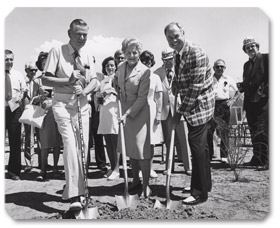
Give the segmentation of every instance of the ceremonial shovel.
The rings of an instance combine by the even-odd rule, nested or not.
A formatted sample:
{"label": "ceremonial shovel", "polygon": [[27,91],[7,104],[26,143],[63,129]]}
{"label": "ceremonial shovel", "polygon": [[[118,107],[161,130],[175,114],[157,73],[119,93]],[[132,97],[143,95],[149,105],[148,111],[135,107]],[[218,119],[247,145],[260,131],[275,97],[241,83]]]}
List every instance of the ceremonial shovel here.
{"label": "ceremonial shovel", "polygon": [[78,118],[80,137],[82,161],[82,166],[84,177],[85,193],[84,198],[85,196],[84,202],[82,202],[83,208],[82,210],[75,212],[75,215],[76,219],[96,219],[100,216],[96,207],[89,207],[89,202],[90,198],[88,188],[88,184],[86,168],[86,160],[85,155],[84,140],[83,135],[82,120],[81,111],[80,100],[80,96],[78,95],[77,94],[78,112]]}
{"label": "ceremonial shovel", "polygon": [[[168,163],[166,178],[166,204],[161,202],[157,200],[156,201],[154,205],[154,208],[164,208],[169,209],[171,210],[176,208],[179,203],[180,202],[172,201],[170,198],[170,188],[171,172],[173,160],[174,146],[175,132],[176,126],[174,125],[172,125],[171,136],[169,152]],[[176,111],[177,99],[177,91],[175,95],[174,110],[174,115]]]}
{"label": "ceremonial shovel", "polygon": [[[130,208],[135,209],[137,206],[139,202],[138,195],[129,195],[128,190],[128,177],[127,170],[126,155],[126,151],[124,133],[124,126],[122,122],[119,122],[120,126],[121,147],[122,151],[122,156],[124,175],[124,195],[122,196],[115,196],[117,204],[118,209],[120,210],[126,208]],[[118,100],[119,115],[121,118],[122,114],[121,105],[120,100]]]}

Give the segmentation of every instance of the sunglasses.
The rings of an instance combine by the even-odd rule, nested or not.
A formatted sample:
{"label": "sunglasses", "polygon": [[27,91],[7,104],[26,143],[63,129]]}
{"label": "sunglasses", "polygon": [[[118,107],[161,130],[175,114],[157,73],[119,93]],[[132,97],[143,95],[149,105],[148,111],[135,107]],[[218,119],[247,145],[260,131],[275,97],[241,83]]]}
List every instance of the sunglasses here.
{"label": "sunglasses", "polygon": [[225,67],[226,66],[219,65],[214,67],[216,68],[220,68],[224,69]]}
{"label": "sunglasses", "polygon": [[246,45],[245,50],[250,50],[251,48],[255,48],[256,46],[257,45],[253,44],[249,46],[247,46]]}
{"label": "sunglasses", "polygon": [[33,72],[37,72],[37,69],[29,69],[29,71]]}

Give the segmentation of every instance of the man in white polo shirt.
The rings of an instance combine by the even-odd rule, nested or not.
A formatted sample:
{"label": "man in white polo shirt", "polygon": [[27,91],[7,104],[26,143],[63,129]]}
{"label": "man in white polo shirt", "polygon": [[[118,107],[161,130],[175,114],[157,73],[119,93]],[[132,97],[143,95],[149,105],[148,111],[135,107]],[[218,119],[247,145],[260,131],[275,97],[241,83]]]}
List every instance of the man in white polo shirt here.
{"label": "man in white polo shirt", "polygon": [[87,158],[88,147],[89,125],[89,107],[87,99],[87,95],[93,91],[98,89],[100,84],[96,77],[95,67],[92,58],[92,54],[83,46],[86,44],[89,27],[86,22],[81,19],[76,19],[71,22],[68,34],[70,39],[69,43],[50,50],[44,71],[47,73],[41,78],[44,85],[54,87],[53,109],[54,117],[63,140],[63,144],[64,148],[63,153],[66,182],[67,183],[62,195],[63,200],[70,199],[70,210],[78,210],[82,209],[80,197],[85,194],[85,187],[83,179],[83,172],[81,162],[81,146],[80,133],[78,121],[78,113],[77,96],[79,96],[80,100],[83,129],[84,144],[84,148]]}
{"label": "man in white polo shirt", "polygon": [[210,158],[212,160],[214,152],[213,145],[213,135],[215,130],[217,131],[217,135],[221,138],[221,143],[220,148],[221,158],[222,162],[227,162],[228,153],[229,145],[229,129],[230,111],[230,107],[234,104],[238,97],[239,93],[237,88],[236,83],[233,78],[229,76],[224,74],[226,67],[225,60],[219,59],[215,61],[213,68],[215,73],[214,74],[213,81],[215,96],[215,107],[214,116],[209,131],[208,138],[208,142]]}

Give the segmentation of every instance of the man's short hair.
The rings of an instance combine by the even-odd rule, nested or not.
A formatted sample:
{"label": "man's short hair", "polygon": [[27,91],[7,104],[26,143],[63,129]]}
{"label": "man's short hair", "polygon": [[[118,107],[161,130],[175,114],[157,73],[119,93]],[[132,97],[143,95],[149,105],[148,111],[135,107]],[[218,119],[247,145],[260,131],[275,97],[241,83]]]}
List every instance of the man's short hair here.
{"label": "man's short hair", "polygon": [[181,31],[182,29],[182,31],[184,35],[184,31],[181,25],[177,22],[172,22],[168,24],[164,29],[164,34],[166,35],[167,30],[174,25],[176,25]]}
{"label": "man's short hair", "polygon": [[87,26],[87,24],[84,20],[80,19],[76,19],[72,21],[70,25],[70,28],[68,28],[72,30],[75,24],[76,25]]}
{"label": "man's short hair", "polygon": [[223,62],[224,66],[226,66],[226,64],[224,60],[223,59],[219,59],[214,62],[214,66],[216,66],[218,62]]}

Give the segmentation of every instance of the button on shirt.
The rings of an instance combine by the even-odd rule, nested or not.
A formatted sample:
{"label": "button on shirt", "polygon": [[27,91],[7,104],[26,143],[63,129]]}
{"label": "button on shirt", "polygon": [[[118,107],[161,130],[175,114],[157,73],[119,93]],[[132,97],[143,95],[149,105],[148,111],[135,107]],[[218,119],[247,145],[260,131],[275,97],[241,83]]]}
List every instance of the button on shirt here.
{"label": "button on shirt", "polygon": [[[11,69],[9,75],[11,83],[12,93],[12,98],[19,96],[20,96],[21,93],[27,89],[25,79],[23,75],[18,71]],[[8,106],[8,102],[6,100],[5,102],[5,106]]]}
{"label": "button on shirt", "polygon": [[229,99],[234,96],[234,95],[237,90],[236,82],[234,81],[232,77],[226,75],[222,75],[218,81],[214,75],[213,78],[213,82],[215,94],[215,99],[218,100],[225,100]]}
{"label": "button on shirt", "polygon": [[[75,51],[69,43],[58,47],[53,48],[49,53],[49,56],[46,63],[44,71],[52,74],[56,77],[61,78],[70,78],[72,73],[74,69],[75,62],[74,57],[74,53]],[[93,61],[92,56],[84,47],[78,51],[79,53],[82,65],[86,68],[86,80],[88,84],[92,78],[96,77],[95,67]],[[74,89],[73,85],[67,85],[63,86],[54,87],[54,93],[59,93],[72,94],[74,93]]]}

